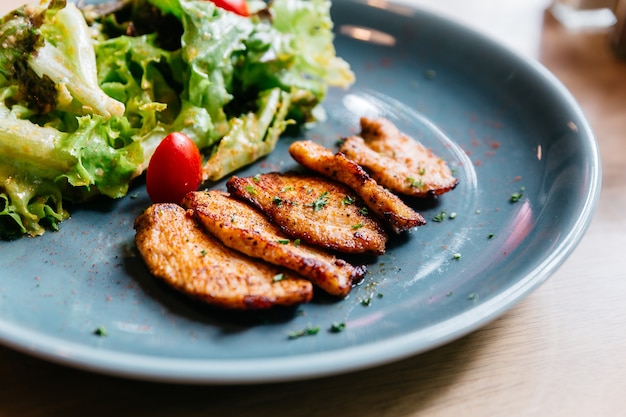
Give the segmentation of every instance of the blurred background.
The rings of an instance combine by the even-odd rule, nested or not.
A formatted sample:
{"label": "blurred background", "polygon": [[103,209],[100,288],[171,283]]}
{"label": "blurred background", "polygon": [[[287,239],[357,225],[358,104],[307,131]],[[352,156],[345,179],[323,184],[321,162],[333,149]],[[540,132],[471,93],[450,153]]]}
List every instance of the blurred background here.
{"label": "blurred background", "polygon": [[[326,379],[273,386],[197,387],[152,384],[111,378],[53,365],[0,346],[0,416],[99,415],[165,415],[328,416],[393,417],[424,416],[561,416],[576,417],[625,415],[626,349],[626,257],[621,254],[626,245],[626,115],[626,69],[623,18],[626,14],[626,0],[393,0],[395,10],[416,6],[445,16],[496,40],[522,55],[538,60],[568,88],[580,105],[596,135],[602,160],[603,188],[592,225],[572,256],[542,287],[502,317],[463,339],[421,355],[371,370]],[[0,14],[17,7],[24,0],[0,0]],[[387,0],[361,0],[375,7],[391,7]]]}

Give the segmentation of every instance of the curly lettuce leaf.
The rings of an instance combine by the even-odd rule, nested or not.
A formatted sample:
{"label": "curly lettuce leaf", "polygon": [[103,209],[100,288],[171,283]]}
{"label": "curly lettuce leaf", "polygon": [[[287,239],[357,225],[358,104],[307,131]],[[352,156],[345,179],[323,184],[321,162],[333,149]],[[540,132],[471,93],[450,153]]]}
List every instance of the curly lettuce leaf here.
{"label": "curly lettuce leaf", "polygon": [[26,61],[30,69],[41,78],[46,77],[55,83],[58,94],[57,103],[59,109],[81,114],[97,114],[107,117],[124,115],[124,104],[112,98],[103,92],[98,83],[96,62],[91,35],[83,15],[73,2],[68,4],[48,17],[40,27],[41,33],[45,40],[34,52],[29,54]]}
{"label": "curly lettuce leaf", "polygon": [[278,87],[291,92],[293,96],[290,113],[298,122],[315,121],[314,110],[325,97],[329,86],[345,88],[354,83],[354,75],[345,61],[337,56],[333,43],[333,25],[330,15],[330,1],[324,0],[299,1],[295,0],[276,0],[271,3],[272,23],[256,25],[252,34],[246,41],[246,55],[240,58],[236,76],[241,83],[242,91]]}
{"label": "curly lettuce leaf", "polygon": [[187,77],[182,97],[193,105],[207,110],[215,127],[212,134],[215,139],[222,137],[228,133],[228,118],[225,107],[234,99],[233,91],[234,55],[246,49],[245,41],[253,30],[253,25],[251,20],[218,8],[211,2],[202,2],[181,0],[183,13],[182,20],[184,31],[182,38],[182,58],[188,65]]}
{"label": "curly lettuce leaf", "polygon": [[[133,132],[124,132],[117,119],[102,120],[101,116],[84,116],[79,119],[79,128],[72,133],[62,132],[50,127],[42,127],[25,120],[19,119],[5,113],[0,119],[0,213],[0,236],[4,237],[18,229],[24,234],[39,235],[44,232],[44,226],[55,228],[57,223],[67,218],[68,214],[63,207],[63,200],[81,201],[97,192],[115,198],[126,194],[130,182],[137,174],[137,167],[145,159],[140,143],[127,136],[128,143],[120,147],[111,146],[111,138],[125,136]],[[21,140],[16,144],[16,134],[21,135]]]}
{"label": "curly lettuce leaf", "polygon": [[308,1],[288,0],[277,0],[271,3],[274,11],[273,28],[282,34],[282,38],[286,39],[282,46],[286,52],[294,57],[294,64],[286,77],[293,77],[295,84],[304,83],[306,89],[312,85],[306,82],[314,78],[322,87],[331,86],[346,88],[354,82],[355,77],[347,62],[336,55],[334,44],[333,24],[330,14],[331,0],[312,0]]}
{"label": "curly lettuce leaf", "polygon": [[217,180],[241,167],[245,166],[272,152],[280,136],[291,121],[286,119],[290,98],[289,94],[275,87],[275,89],[263,91],[258,100],[258,111],[249,113],[238,118],[231,118],[229,132],[219,143],[205,165],[203,175],[205,179]]}

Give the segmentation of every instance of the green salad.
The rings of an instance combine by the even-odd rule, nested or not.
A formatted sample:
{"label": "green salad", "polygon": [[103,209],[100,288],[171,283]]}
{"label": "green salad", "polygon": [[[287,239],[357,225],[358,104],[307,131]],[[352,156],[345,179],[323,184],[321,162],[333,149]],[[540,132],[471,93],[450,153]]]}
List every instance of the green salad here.
{"label": "green salad", "polygon": [[249,15],[242,16],[202,0],[129,0],[80,8],[63,0],[51,0],[35,5],[27,5],[4,16],[0,23],[0,239],[41,235],[46,230],[54,230],[68,217],[67,202],[80,202],[100,194],[116,199],[125,195],[132,180],[144,172],[155,149],[167,134],[178,131],[187,134],[204,154],[203,180],[214,181],[272,151],[279,137],[290,124],[301,125],[313,121],[329,86],[348,87],[355,79],[347,63],[335,55],[329,0],[274,0],[270,3],[248,1]]}

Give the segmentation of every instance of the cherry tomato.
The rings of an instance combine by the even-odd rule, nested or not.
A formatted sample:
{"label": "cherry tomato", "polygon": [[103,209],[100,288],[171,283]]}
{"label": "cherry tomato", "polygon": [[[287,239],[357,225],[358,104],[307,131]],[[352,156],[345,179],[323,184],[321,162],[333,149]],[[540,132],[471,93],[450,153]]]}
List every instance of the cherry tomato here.
{"label": "cherry tomato", "polygon": [[210,0],[218,7],[245,17],[249,16],[249,12],[246,0]]}
{"label": "cherry tomato", "polygon": [[149,163],[146,175],[146,186],[149,197],[156,203],[170,202],[179,203],[188,192],[197,190],[202,180],[202,161],[199,150],[193,141],[186,134],[179,132],[175,132],[166,136],[157,147]]}

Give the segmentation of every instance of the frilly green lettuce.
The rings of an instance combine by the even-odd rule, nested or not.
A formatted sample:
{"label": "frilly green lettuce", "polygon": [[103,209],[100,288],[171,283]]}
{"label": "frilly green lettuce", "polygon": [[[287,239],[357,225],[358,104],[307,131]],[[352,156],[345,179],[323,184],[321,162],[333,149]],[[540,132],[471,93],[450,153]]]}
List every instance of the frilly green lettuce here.
{"label": "frilly green lettuce", "polygon": [[[52,0],[46,5],[26,6],[5,16],[0,22],[0,164],[0,237],[40,235],[69,217],[62,201],[82,201],[100,193],[115,199],[125,195],[132,180],[146,169],[149,159],[163,137],[174,131],[184,131],[205,154],[204,180],[216,180],[272,151],[288,124],[312,122],[317,106],[323,101],[329,86],[347,87],[355,79],[347,63],[335,56],[329,0],[275,0],[268,4],[251,0],[252,16],[244,17],[222,10],[209,1],[185,0],[127,0],[126,13],[81,9],[63,0]],[[147,10],[169,23],[140,26]]]}

